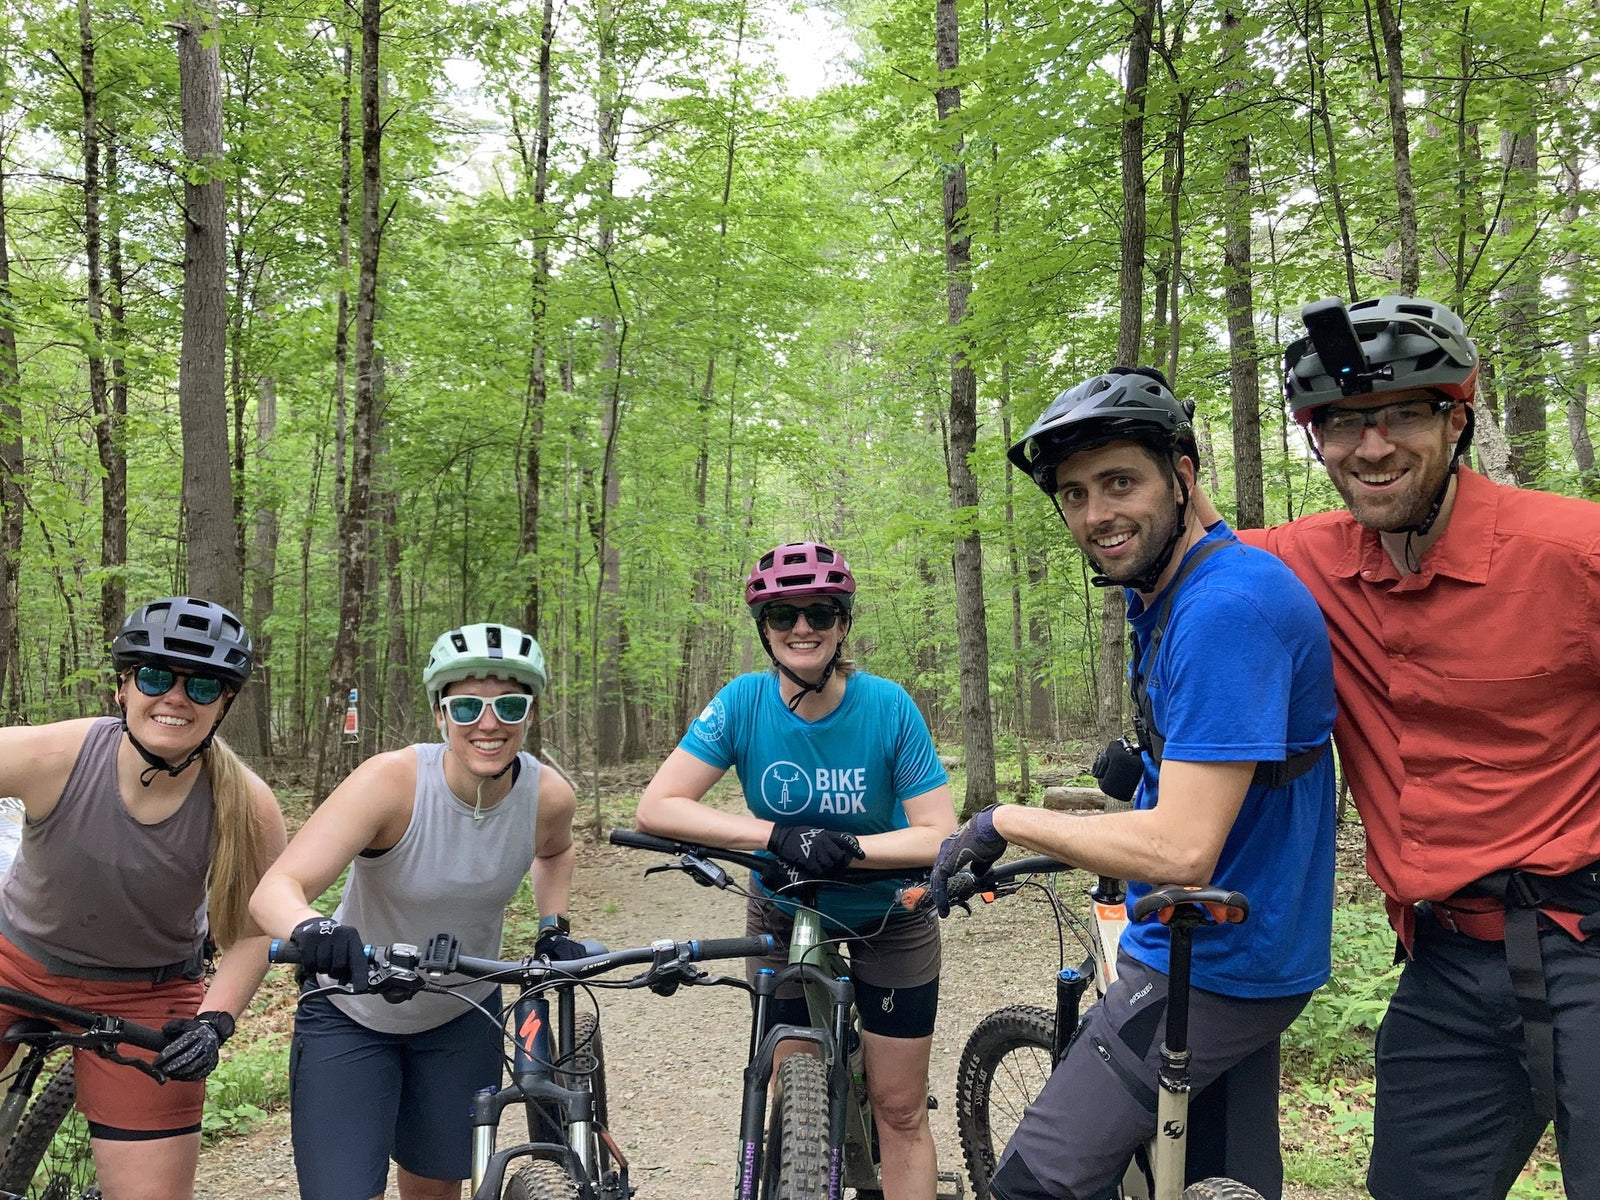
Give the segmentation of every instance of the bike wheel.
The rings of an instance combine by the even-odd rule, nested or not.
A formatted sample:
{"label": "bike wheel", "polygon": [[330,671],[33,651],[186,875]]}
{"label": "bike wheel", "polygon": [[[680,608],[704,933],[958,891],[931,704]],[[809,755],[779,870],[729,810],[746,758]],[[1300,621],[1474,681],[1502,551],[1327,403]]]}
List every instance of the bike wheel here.
{"label": "bike wheel", "polygon": [[767,1132],[761,1194],[762,1200],[822,1200],[827,1194],[829,1169],[829,1128],[826,1072],[821,1061],[809,1054],[795,1052],[779,1064]]}
{"label": "bike wheel", "polygon": [[987,1198],[999,1155],[1014,1131],[1024,1111],[1042,1089],[1053,1068],[1055,1013],[1042,1007],[1018,1005],[1002,1009],[983,1017],[971,1034],[959,1059],[955,1095],[958,1135],[974,1195]]}
{"label": "bike wheel", "polygon": [[0,1162],[0,1192],[11,1192],[30,1200],[97,1200],[100,1196],[86,1123],[75,1111],[75,1075],[70,1053],[34,1096]]}
{"label": "bike wheel", "polygon": [[[571,1059],[557,1064],[557,1080],[562,1086],[570,1088],[588,1087],[593,1097],[594,1131],[591,1141],[597,1191],[603,1196],[609,1194],[605,1189],[608,1175],[615,1173],[616,1165],[604,1138],[598,1132],[608,1126],[608,1102],[603,1045],[597,1014],[583,1013],[576,1016],[574,1022],[574,1051]],[[534,1141],[539,1137],[537,1126],[530,1113],[529,1138]]]}
{"label": "bike wheel", "polygon": [[1221,1177],[1212,1177],[1189,1185],[1182,1194],[1182,1200],[1262,1200],[1261,1196],[1256,1190],[1235,1180]]}
{"label": "bike wheel", "polygon": [[503,1193],[504,1200],[577,1200],[579,1189],[560,1164],[546,1160],[536,1160],[516,1170],[507,1183]]}

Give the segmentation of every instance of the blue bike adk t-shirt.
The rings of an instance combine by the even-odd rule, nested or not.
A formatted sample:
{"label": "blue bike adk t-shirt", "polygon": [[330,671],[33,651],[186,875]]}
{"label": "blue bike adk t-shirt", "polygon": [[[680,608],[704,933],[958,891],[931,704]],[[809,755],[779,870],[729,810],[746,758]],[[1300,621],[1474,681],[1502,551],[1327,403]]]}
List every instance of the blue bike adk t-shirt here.
{"label": "blue bike adk t-shirt", "polygon": [[[902,803],[948,782],[923,718],[904,689],[893,682],[857,670],[848,674],[844,698],[832,712],[814,722],[792,714],[782,700],[775,672],[744,674],[724,686],[689,727],[679,748],[718,769],[736,768],[750,813],[780,824],[813,826],[860,835],[885,832],[909,826]],[[818,907],[835,921],[870,931],[889,910],[897,885],[889,880],[852,889],[822,888]]]}

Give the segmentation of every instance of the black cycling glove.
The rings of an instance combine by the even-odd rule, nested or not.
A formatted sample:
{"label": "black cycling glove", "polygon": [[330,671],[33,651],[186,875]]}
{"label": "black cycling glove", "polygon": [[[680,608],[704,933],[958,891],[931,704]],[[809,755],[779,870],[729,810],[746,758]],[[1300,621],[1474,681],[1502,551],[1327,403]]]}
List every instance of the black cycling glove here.
{"label": "black cycling glove", "polygon": [[327,976],[341,983],[350,985],[353,991],[364,992],[368,990],[369,979],[368,962],[362,937],[355,927],[338,923],[329,917],[314,917],[301,922],[291,933],[290,940],[301,949],[302,977],[314,974]]}
{"label": "black cycling glove", "polygon": [[562,929],[552,926],[541,930],[536,940],[533,956],[547,958],[553,962],[568,961],[587,957],[589,953],[582,942],[572,938]]}
{"label": "black cycling glove", "polygon": [[776,825],[768,840],[768,849],[787,867],[802,878],[823,878],[832,876],[848,867],[851,862],[866,857],[855,835],[814,827]]}
{"label": "black cycling glove", "polygon": [[170,1079],[180,1081],[197,1081],[205,1079],[218,1065],[220,1048],[234,1033],[235,1019],[225,1011],[200,1012],[195,1018],[172,1020],[163,1025],[162,1032],[170,1040],[151,1065]]}

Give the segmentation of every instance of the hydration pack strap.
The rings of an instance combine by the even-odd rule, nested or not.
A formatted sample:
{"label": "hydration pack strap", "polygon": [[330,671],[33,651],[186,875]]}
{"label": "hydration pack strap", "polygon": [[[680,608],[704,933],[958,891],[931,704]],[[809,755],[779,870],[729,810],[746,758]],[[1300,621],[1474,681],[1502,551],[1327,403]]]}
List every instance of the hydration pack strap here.
{"label": "hydration pack strap", "polygon": [[[1165,740],[1157,725],[1152,703],[1141,666],[1141,658],[1136,634],[1130,630],[1129,635],[1131,671],[1130,688],[1136,736],[1141,750],[1148,754],[1157,766],[1161,763]],[[1223,538],[1202,544],[1185,560],[1163,595],[1150,636],[1147,658],[1153,664],[1160,648],[1173,603],[1181,585],[1196,568],[1214,553],[1234,543]],[[1330,741],[1326,739],[1317,746],[1290,756],[1284,760],[1258,762],[1252,780],[1252,786],[1282,787],[1310,771],[1329,750]]]}

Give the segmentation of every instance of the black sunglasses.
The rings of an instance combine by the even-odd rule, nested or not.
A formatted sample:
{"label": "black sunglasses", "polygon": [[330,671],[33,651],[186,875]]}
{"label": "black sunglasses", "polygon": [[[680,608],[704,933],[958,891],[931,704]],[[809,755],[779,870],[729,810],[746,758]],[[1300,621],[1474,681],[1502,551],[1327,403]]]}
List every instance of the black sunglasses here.
{"label": "black sunglasses", "polygon": [[135,685],[142,694],[152,697],[158,697],[169,692],[180,678],[184,681],[184,691],[190,701],[205,707],[220,700],[225,688],[223,681],[215,677],[191,675],[180,675],[169,669],[147,665],[138,668],[134,676]]}
{"label": "black sunglasses", "polygon": [[799,618],[803,613],[811,630],[819,632],[831,630],[842,614],[837,605],[822,603],[802,607],[780,604],[771,605],[763,612],[763,621],[776,632],[788,632],[794,628]]}

